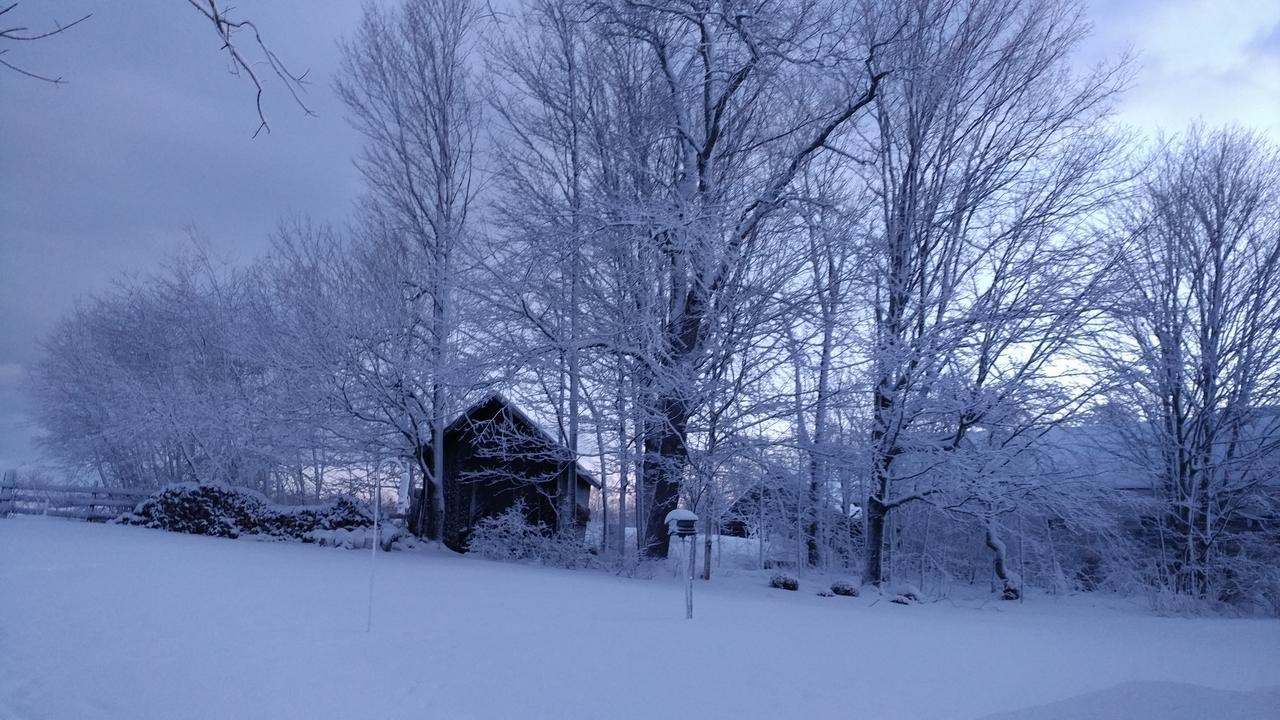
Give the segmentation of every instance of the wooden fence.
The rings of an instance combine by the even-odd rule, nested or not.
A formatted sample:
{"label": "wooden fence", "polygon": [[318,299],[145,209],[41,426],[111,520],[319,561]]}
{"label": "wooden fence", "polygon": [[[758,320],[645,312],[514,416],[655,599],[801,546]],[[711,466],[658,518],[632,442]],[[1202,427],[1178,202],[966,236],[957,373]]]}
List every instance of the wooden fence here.
{"label": "wooden fence", "polygon": [[29,482],[19,482],[13,473],[6,473],[0,484],[0,518],[12,514],[25,514],[75,518],[92,521],[106,521],[126,512],[152,492],[143,489],[132,490],[46,484]]}

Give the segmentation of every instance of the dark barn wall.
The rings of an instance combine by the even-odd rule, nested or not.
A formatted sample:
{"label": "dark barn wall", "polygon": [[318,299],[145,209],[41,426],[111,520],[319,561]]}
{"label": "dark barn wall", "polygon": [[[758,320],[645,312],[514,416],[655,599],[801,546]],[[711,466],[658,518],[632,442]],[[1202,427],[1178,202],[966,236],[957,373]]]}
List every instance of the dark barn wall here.
{"label": "dark barn wall", "polygon": [[[501,398],[496,397],[472,407],[445,430],[444,544],[457,551],[465,552],[470,533],[480,519],[502,513],[520,500],[524,500],[527,520],[555,529],[561,528],[557,511],[557,499],[569,482],[568,451],[554,441]],[[589,517],[591,483],[585,479],[588,475],[579,467],[578,495],[579,499],[574,525],[579,531],[584,530]]]}

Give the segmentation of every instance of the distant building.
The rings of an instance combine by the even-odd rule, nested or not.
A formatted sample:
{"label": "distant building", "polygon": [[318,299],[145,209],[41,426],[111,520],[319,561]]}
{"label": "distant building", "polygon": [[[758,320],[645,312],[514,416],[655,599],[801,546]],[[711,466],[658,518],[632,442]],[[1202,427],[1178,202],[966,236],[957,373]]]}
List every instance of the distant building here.
{"label": "distant building", "polygon": [[[479,520],[499,514],[523,499],[528,520],[558,531],[569,526],[582,532],[589,518],[591,489],[600,483],[579,464],[575,466],[570,450],[547,434],[527,415],[502,395],[493,394],[468,409],[446,427],[444,434],[444,516],[443,541],[446,546],[460,552],[465,551],[472,531]],[[571,519],[561,518],[572,468],[576,469],[577,487],[575,508]],[[411,519],[423,516],[418,511],[427,494],[418,493],[410,511]],[[430,467],[431,453],[427,447],[425,461]]]}
{"label": "distant building", "polygon": [[[799,538],[796,478],[775,477],[767,481],[754,484],[732,502],[721,518],[721,534],[732,537],[763,539],[768,544],[768,552],[762,554],[761,561],[768,567],[794,566],[796,558],[796,543]],[[851,505],[847,514],[829,499],[817,507],[805,507],[806,523],[816,523],[815,530],[823,546],[845,560],[854,556],[861,544],[862,531],[861,508]]]}

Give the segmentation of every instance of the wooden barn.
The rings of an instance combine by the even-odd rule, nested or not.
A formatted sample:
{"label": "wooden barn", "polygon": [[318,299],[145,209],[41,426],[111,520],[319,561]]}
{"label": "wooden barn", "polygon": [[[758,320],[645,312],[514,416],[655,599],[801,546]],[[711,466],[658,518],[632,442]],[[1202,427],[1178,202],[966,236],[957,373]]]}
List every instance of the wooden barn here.
{"label": "wooden barn", "polygon": [[[528,521],[559,530],[565,527],[559,509],[565,501],[573,458],[571,452],[542,429],[527,415],[502,395],[493,394],[468,409],[446,427],[444,434],[444,516],[443,541],[447,547],[464,553],[475,522],[505,511],[520,500],[524,500]],[[598,481],[578,464],[576,468],[577,490],[572,526],[579,531],[584,530],[589,517],[591,487],[599,487]],[[419,517],[416,506],[423,501],[423,494],[417,494],[409,516]],[[428,448],[426,462],[432,462]]]}

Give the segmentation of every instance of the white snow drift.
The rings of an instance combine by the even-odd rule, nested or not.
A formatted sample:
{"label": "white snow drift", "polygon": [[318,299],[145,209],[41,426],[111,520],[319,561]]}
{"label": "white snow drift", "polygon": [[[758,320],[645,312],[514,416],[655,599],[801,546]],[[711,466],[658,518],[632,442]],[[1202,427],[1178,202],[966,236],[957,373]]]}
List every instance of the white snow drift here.
{"label": "white snow drift", "polygon": [[946,602],[905,607],[869,598],[817,598],[815,586],[784,594],[736,577],[698,584],[698,618],[684,621],[681,588],[674,579],[630,580],[601,573],[552,570],[426,552],[378,554],[373,629],[365,633],[370,553],[179,535],[144,529],[27,518],[0,520],[0,718],[7,720],[269,718],[652,718],[660,706],[699,720],[799,717],[967,720],[1002,712],[1001,718],[1209,718],[1240,720],[1265,717],[1280,683],[1280,620],[1160,619],[1131,606],[1084,597],[959,606]]}

